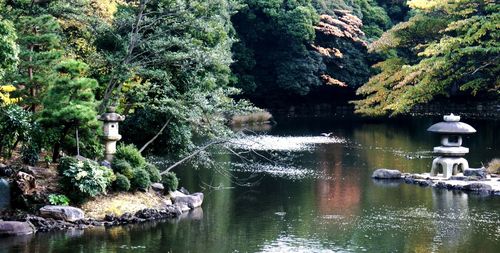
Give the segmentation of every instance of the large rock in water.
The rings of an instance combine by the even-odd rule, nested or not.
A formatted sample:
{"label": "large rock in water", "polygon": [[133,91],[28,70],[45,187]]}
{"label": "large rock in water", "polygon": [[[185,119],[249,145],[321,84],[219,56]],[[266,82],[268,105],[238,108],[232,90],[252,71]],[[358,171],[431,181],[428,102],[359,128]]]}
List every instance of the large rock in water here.
{"label": "large rock in water", "polygon": [[482,193],[490,193],[492,190],[492,186],[487,184],[481,183],[473,183],[463,186],[463,190],[470,191],[472,191]]}
{"label": "large rock in water", "polygon": [[42,207],[40,210],[40,215],[43,217],[47,218],[51,218],[72,222],[79,220],[84,218],[84,214],[83,210],[80,209],[75,207],[67,206],[60,206],[49,205]]}
{"label": "large rock in water", "polygon": [[463,174],[465,175],[463,176],[473,176],[478,178],[479,180],[486,179],[487,175],[487,173],[486,168],[467,168],[469,169],[465,169]]}
{"label": "large rock in water", "polygon": [[174,205],[180,207],[182,211],[189,211],[187,210],[193,209],[202,205],[204,196],[203,193],[194,193],[190,195],[186,195],[180,192],[176,191],[170,194],[173,201]]}
{"label": "large rock in water", "polygon": [[401,172],[397,170],[383,169],[378,169],[374,171],[372,175],[372,178],[379,179],[401,179],[402,175],[402,173]]}
{"label": "large rock in water", "polygon": [[11,221],[0,221],[0,237],[7,236],[13,236],[26,235],[33,234],[35,231],[33,226],[27,222]]}

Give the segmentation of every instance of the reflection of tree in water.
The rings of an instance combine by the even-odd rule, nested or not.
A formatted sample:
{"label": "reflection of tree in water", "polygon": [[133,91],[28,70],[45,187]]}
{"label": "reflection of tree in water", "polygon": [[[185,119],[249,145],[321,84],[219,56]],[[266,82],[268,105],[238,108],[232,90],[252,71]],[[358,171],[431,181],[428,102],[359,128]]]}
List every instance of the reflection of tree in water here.
{"label": "reflection of tree in water", "polygon": [[343,214],[354,214],[358,212],[361,193],[359,177],[359,172],[356,170],[345,170],[343,166],[344,148],[339,145],[335,145],[330,148],[318,150],[318,160],[320,164],[320,168],[323,175],[331,176],[334,180],[324,179],[319,179],[316,184],[316,196],[318,204],[318,210],[322,215]]}

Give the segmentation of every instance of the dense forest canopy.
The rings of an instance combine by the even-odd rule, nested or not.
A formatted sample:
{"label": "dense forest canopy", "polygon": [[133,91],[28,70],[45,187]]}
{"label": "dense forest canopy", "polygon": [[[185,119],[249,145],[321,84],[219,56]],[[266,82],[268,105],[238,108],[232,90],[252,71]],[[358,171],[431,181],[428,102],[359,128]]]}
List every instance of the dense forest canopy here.
{"label": "dense forest canopy", "polygon": [[41,150],[52,152],[55,161],[61,150],[74,155],[76,143],[75,130],[79,131],[81,153],[85,156],[96,157],[102,154],[97,116],[111,106],[127,117],[121,129],[126,141],[141,146],[163,129],[160,136],[150,148],[178,156],[194,148],[197,140],[229,134],[226,124],[229,116],[255,110],[246,99],[264,107],[279,103],[292,105],[302,98],[323,98],[320,102],[335,103],[337,99],[344,103],[358,94],[355,104],[357,112],[368,115],[404,114],[417,104],[452,95],[479,96],[488,99],[499,99],[499,4],[493,0],[315,0],[72,0],[63,1],[0,0],[0,154],[9,157],[15,149],[21,149],[26,161],[37,160]]}

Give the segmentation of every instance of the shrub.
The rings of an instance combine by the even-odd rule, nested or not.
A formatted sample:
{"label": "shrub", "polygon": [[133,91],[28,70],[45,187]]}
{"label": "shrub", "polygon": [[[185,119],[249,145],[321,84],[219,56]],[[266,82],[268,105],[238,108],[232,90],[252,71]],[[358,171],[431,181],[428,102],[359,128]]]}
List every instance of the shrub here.
{"label": "shrub", "polygon": [[28,143],[27,145],[23,145],[21,150],[21,154],[23,163],[33,166],[35,166],[37,163],[40,157],[39,156],[39,149],[35,146]]}
{"label": "shrub", "polygon": [[114,183],[114,186],[115,190],[120,191],[126,191],[130,190],[130,186],[131,187],[129,179],[124,175],[117,173],[116,175],[116,179]]}
{"label": "shrub", "polygon": [[121,159],[116,159],[116,157],[113,161],[112,167],[114,171],[121,174],[125,176],[129,179],[132,179],[133,177],[134,170],[131,164],[125,160]]}
{"label": "shrub", "polygon": [[133,178],[131,179],[131,183],[132,189],[137,190],[137,189],[142,190],[146,190],[151,184],[149,174],[146,170],[142,169],[135,169],[134,172]]}
{"label": "shrub", "polygon": [[134,145],[130,144],[131,145],[121,145],[119,146],[115,155],[115,159],[118,159],[127,161],[134,169],[143,168],[146,163],[146,161],[139,151]]}
{"label": "shrub", "polygon": [[150,163],[146,163],[146,164],[144,167],[144,169],[148,172],[150,179],[150,180],[152,183],[156,183],[161,181],[161,177],[160,172],[155,165]]}
{"label": "shrub", "polygon": [[162,176],[162,180],[161,181],[165,189],[166,190],[170,191],[174,191],[178,188],[179,182],[179,181],[175,173],[173,172],[168,172]]}
{"label": "shrub", "polygon": [[61,159],[59,167],[60,176],[62,177],[60,183],[65,192],[71,193],[73,200],[79,202],[84,200],[89,197],[93,197],[98,195],[105,194],[107,188],[116,178],[112,170],[103,166],[99,166],[96,162],[90,160],[80,161],[71,157],[65,157]]}
{"label": "shrub", "polygon": [[493,159],[488,163],[487,167],[487,171],[490,173],[496,174],[500,174],[500,159],[496,158],[497,159]]}
{"label": "shrub", "polygon": [[69,205],[69,204],[70,201],[68,197],[62,194],[50,194],[48,197],[49,203],[52,205],[60,205],[65,206]]}

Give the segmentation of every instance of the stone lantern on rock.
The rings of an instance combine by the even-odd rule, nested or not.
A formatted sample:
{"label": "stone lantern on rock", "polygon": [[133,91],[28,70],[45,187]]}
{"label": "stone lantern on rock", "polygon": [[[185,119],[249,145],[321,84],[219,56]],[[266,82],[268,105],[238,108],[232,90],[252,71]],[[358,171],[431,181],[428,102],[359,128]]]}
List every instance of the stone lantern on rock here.
{"label": "stone lantern on rock", "polygon": [[440,134],[442,135],[441,140],[441,145],[443,146],[434,147],[433,152],[439,156],[433,160],[431,172],[431,176],[436,176],[441,169],[445,179],[457,174],[459,171],[463,172],[469,168],[468,162],[463,156],[470,152],[468,148],[462,146],[462,136],[460,135],[475,133],[476,131],[473,127],[460,121],[460,116],[451,114],[443,116],[444,122],[437,123],[429,127],[427,131]]}
{"label": "stone lantern on rock", "polygon": [[111,162],[116,151],[116,143],[123,137],[119,133],[119,122],[123,121],[126,117],[116,113],[114,107],[109,107],[106,113],[102,114],[98,119],[103,122],[103,130],[104,134],[101,136],[104,141],[105,147],[105,160]]}

